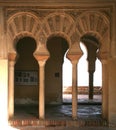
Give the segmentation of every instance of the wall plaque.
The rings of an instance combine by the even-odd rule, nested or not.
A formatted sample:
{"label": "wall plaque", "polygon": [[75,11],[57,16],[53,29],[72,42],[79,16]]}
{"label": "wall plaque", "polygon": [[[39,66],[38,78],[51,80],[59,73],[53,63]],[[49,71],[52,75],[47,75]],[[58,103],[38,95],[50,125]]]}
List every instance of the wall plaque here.
{"label": "wall plaque", "polygon": [[31,86],[34,85],[38,85],[38,71],[21,71],[17,70],[19,71],[15,71],[15,85],[27,85]]}

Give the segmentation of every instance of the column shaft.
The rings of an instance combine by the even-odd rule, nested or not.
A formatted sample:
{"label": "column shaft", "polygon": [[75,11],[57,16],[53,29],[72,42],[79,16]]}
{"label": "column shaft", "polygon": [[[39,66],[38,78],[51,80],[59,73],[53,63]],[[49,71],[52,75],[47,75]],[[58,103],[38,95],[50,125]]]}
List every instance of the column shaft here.
{"label": "column shaft", "polygon": [[14,53],[9,53],[8,56],[9,61],[8,64],[8,72],[9,70],[8,77],[8,117],[10,118],[14,116],[14,67],[16,58],[16,54]]}
{"label": "column shaft", "polygon": [[8,108],[9,118],[13,117],[14,115],[14,61],[9,61],[9,81],[8,94]]}
{"label": "column shaft", "polygon": [[39,71],[39,78],[40,78],[39,82],[40,80],[39,85],[39,117],[40,119],[44,119],[45,117],[45,89],[44,91],[45,87],[44,88],[45,85],[44,80],[45,82],[44,78],[45,80],[44,69],[45,61],[39,61],[40,70]]}
{"label": "column shaft", "polygon": [[39,104],[38,102],[39,106],[39,112],[38,110],[39,114],[39,119],[45,119],[45,67],[44,69],[45,65],[45,64],[47,60],[49,57],[49,55],[39,55],[35,53],[34,56],[38,62],[40,68],[39,69],[39,87],[38,85],[39,89],[39,102],[38,100]]}
{"label": "column shaft", "polygon": [[72,61],[72,117],[73,119],[77,119],[77,61]]}
{"label": "column shaft", "polygon": [[77,110],[78,106],[77,99],[78,95],[77,97],[77,89],[78,91],[77,86],[77,64],[82,54],[80,53],[78,54],[73,54],[67,55],[67,58],[71,61],[72,65],[72,117],[73,119],[77,119]]}
{"label": "column shaft", "polygon": [[93,72],[89,71],[89,99],[93,99],[93,90],[94,92],[93,83]]}

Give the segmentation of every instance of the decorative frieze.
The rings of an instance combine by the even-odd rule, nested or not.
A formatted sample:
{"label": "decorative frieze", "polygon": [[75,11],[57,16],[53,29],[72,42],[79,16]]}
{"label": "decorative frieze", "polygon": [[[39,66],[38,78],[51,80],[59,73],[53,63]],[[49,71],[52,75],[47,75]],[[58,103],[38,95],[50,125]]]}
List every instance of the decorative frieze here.
{"label": "decorative frieze", "polygon": [[44,9],[40,9],[37,7],[32,7],[34,6],[30,7],[5,7],[5,15],[7,19],[8,19],[14,15],[15,14],[22,12],[26,13],[27,12],[31,13],[38,17],[42,19],[48,16],[49,14],[54,13],[55,10],[51,9],[46,9],[42,10]]}

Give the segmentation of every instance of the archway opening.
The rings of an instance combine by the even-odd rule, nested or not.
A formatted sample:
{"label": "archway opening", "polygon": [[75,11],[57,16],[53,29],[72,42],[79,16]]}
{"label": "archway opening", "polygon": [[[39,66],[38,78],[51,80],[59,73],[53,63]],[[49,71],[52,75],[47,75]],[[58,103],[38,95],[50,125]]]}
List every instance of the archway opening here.
{"label": "archway opening", "polygon": [[[20,38],[16,45],[17,59],[15,66],[15,78],[14,85],[15,83],[14,92],[15,110],[15,112],[22,111],[29,115],[29,114],[33,112],[34,107],[31,106],[35,106],[33,105],[37,106],[38,104],[38,86],[39,82],[38,79],[38,74],[39,70],[38,63],[35,59],[33,55],[34,52],[36,48],[36,43],[34,39],[30,37],[25,37],[21,39]],[[31,107],[29,107],[30,104]],[[37,116],[36,114],[35,116]],[[36,111],[37,113],[37,110]]]}
{"label": "archway opening", "polygon": [[[81,42],[80,43],[80,47],[83,53],[83,54],[78,63],[78,86],[82,87],[84,86],[88,86],[89,82],[88,66],[87,56],[88,54],[86,46]],[[101,89],[102,83],[102,65],[99,59],[96,57],[95,65],[94,80],[93,85],[96,87],[100,87]]]}
{"label": "archway opening", "polygon": [[64,56],[63,69],[63,103],[67,103],[71,104],[72,102],[72,66],[71,62],[66,56],[68,51],[67,51]]}
{"label": "archway opening", "polygon": [[78,103],[80,103],[80,105],[88,105],[86,109],[86,112],[88,108],[90,112],[91,111],[92,112],[87,114],[91,115],[92,114],[93,118],[95,114],[96,117],[99,116],[101,117],[102,112],[101,108],[102,100],[102,93],[101,89],[102,85],[102,67],[101,63],[98,58],[97,55],[98,51],[99,53],[100,46],[99,42],[94,36],[88,35],[84,35],[81,39],[80,43],[80,47],[83,53],[83,54],[78,63]]}
{"label": "archway opening", "polygon": [[[95,38],[92,36],[86,35],[82,37],[80,43],[80,47],[83,53],[83,54],[79,61],[77,66],[78,68],[78,76],[77,83],[78,95],[77,94],[78,102],[78,117],[84,117],[89,116],[93,118],[94,117],[101,117],[102,112],[101,108],[102,100],[102,66],[97,56],[98,51],[99,53],[100,46],[99,41]],[[69,104],[73,103],[72,102],[72,65],[71,63],[68,59],[67,60],[65,55],[64,66],[63,64],[64,68],[63,72],[65,76],[66,74],[66,79],[62,79],[64,80],[63,82],[65,87],[64,88],[64,103]],[[89,71],[90,71],[94,72],[94,74],[92,78],[93,96],[91,100],[89,97],[89,85],[91,85],[90,80],[91,82],[91,80],[89,76]],[[90,59],[90,63],[89,61]],[[91,62],[92,60],[92,64]],[[91,110],[91,114],[90,112]],[[91,67],[93,68],[90,68]],[[68,80],[69,79],[71,80]],[[84,105],[86,106],[83,106]]]}
{"label": "archway opening", "polygon": [[[62,77],[63,72],[63,68],[64,56],[69,47],[67,41],[63,38],[58,36],[54,36],[54,37],[49,38],[47,42],[47,48],[50,54],[50,58],[47,60],[45,68],[45,102],[47,107],[48,108],[48,104],[50,106],[52,105],[52,108],[48,109],[47,108],[46,110],[46,115],[48,118],[48,110],[53,110],[53,104],[54,106],[56,105],[60,105],[64,102],[62,102],[63,97],[62,93],[63,89],[63,75]],[[58,114],[56,113],[58,112],[54,113],[54,114]]]}
{"label": "archway opening", "polygon": [[[85,68],[85,64],[86,65],[86,81],[85,85],[89,86],[88,87],[88,96],[89,94],[88,98],[90,99],[93,99],[95,91],[95,87],[93,86],[99,87],[99,91],[100,90],[102,81],[102,77],[101,70],[102,72],[101,68],[101,64],[97,57],[98,51],[99,53],[100,46],[99,42],[94,36],[88,35],[84,35],[81,39],[81,41],[80,46],[84,54],[81,59],[82,62],[83,59],[87,61],[84,62],[86,63],[81,66],[81,67]],[[81,68],[78,68],[78,72],[80,69]],[[81,75],[81,71],[80,73],[77,74]],[[83,81],[84,82],[83,78],[81,78]],[[83,73],[82,74],[83,76]]]}

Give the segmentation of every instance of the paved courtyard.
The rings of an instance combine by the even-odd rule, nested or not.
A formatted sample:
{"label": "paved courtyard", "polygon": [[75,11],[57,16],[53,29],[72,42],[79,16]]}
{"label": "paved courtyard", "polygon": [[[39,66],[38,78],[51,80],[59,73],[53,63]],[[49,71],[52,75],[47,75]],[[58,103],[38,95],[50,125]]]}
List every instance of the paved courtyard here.
{"label": "paved courtyard", "polygon": [[[101,112],[102,114],[101,107],[101,97],[102,99],[101,95],[94,95],[94,99],[92,100],[88,100],[88,95],[78,95],[78,108],[77,112],[78,118],[101,118]],[[45,110],[45,115],[46,119],[71,119],[72,117],[72,99],[71,94],[64,94],[63,97],[63,104],[61,105],[56,105],[52,104],[50,105],[46,105]],[[34,119],[38,118],[38,105],[16,105],[15,108],[15,114],[14,119],[22,119],[20,118],[24,119],[26,118],[30,119],[32,118]]]}
{"label": "paved courtyard", "polygon": [[[78,108],[77,115],[78,113],[78,118],[86,120],[91,119],[91,120],[95,119],[97,120],[101,119],[101,112],[102,114],[101,107],[101,99],[102,99],[100,95],[96,95],[94,96],[94,100],[88,100],[87,95],[79,95],[78,98]],[[64,104],[62,105],[47,105],[45,109],[46,111],[45,116],[46,114],[46,119],[56,120],[68,120],[72,119],[72,112],[71,99],[71,95],[64,95],[63,100]],[[15,125],[14,130],[116,130],[116,128],[109,128],[105,126],[104,127],[96,126],[91,127],[87,126],[80,127],[70,126],[47,126],[49,127],[43,126],[24,126],[20,127],[16,126]],[[14,118],[15,120],[20,119],[37,119],[38,117],[38,106],[30,106],[26,105],[28,106],[16,106],[15,109],[15,114]]]}

